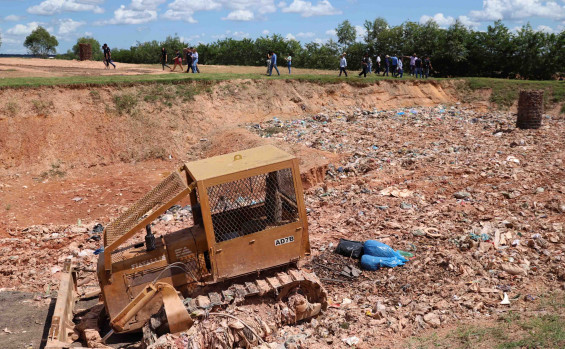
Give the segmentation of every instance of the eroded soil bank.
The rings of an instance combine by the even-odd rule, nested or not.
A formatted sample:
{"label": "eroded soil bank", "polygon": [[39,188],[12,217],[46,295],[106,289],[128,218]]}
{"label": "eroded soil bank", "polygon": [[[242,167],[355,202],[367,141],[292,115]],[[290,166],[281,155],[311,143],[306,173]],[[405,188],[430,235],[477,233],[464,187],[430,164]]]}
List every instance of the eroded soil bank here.
{"label": "eroded soil bank", "polygon": [[[0,91],[0,200],[0,235],[5,235],[7,230],[46,222],[58,224],[76,222],[77,218],[88,220],[113,215],[117,206],[125,205],[141,195],[180,162],[256,146],[271,141],[248,131],[246,125],[276,118],[284,120],[325,112],[371,109],[381,110],[401,107],[447,105],[457,102],[454,82],[382,81],[370,85],[359,83],[323,84],[293,80],[235,80],[216,83],[202,81],[175,85],[152,84],[131,86],[59,87],[44,87],[32,89],[6,89]],[[299,156],[306,186],[318,182],[323,176],[323,167],[342,155],[276,140],[278,146]],[[96,198],[95,202],[70,200],[76,197]]]}

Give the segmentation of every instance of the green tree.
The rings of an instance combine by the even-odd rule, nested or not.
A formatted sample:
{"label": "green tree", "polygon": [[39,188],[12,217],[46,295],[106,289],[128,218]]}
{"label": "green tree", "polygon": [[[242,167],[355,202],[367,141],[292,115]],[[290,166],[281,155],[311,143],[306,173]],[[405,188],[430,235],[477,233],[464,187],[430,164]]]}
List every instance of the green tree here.
{"label": "green tree", "polygon": [[515,48],[514,49],[513,35],[505,25],[499,20],[495,22],[493,26],[488,26],[486,33],[483,33],[481,43],[483,44],[486,55],[482,59],[486,61],[491,67],[486,74],[495,77],[508,77],[510,70],[511,58],[513,57]]}
{"label": "green tree", "polygon": [[28,50],[31,54],[45,58],[50,54],[56,54],[56,47],[58,46],[58,42],[55,36],[50,35],[46,29],[41,26],[39,26],[28,35],[25,40],[24,45]]}
{"label": "green tree", "polygon": [[548,79],[556,71],[551,71],[553,68],[557,68],[551,64],[552,59],[546,62],[544,62],[537,56],[546,52],[549,37],[550,36],[542,32],[534,31],[529,23],[519,29],[513,41],[514,41],[516,60],[520,62],[519,67],[518,65],[514,65],[509,69],[514,72],[519,72],[520,76],[528,78],[543,78]]}
{"label": "green tree", "polygon": [[97,60],[98,61],[102,60],[103,56],[100,43],[95,39],[91,37],[82,37],[78,39],[76,44],[72,47],[72,51],[77,59],[79,56],[79,44],[89,44],[91,45],[92,55],[93,60]]}
{"label": "green tree", "polygon": [[338,43],[345,49],[355,42],[356,36],[356,31],[349,21],[350,20],[345,20],[336,27],[336,35],[338,39]]}

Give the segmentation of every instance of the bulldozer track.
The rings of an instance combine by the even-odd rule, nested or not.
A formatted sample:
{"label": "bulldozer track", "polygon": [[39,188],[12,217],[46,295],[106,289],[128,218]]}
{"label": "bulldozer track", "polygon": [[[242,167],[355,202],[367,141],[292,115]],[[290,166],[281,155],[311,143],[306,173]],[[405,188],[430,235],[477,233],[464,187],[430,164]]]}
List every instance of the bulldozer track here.
{"label": "bulldozer track", "polygon": [[226,289],[219,292],[210,292],[205,295],[200,295],[194,298],[185,298],[185,305],[190,313],[194,313],[200,310],[206,311],[210,311],[235,302],[243,301],[252,297],[258,296],[262,297],[272,295],[275,301],[281,300],[293,290],[300,289],[310,303],[320,303],[325,311],[327,307],[327,293],[320,280],[313,272],[307,272],[302,270],[292,269],[286,272],[278,272],[274,276],[258,279],[252,282],[236,283]]}

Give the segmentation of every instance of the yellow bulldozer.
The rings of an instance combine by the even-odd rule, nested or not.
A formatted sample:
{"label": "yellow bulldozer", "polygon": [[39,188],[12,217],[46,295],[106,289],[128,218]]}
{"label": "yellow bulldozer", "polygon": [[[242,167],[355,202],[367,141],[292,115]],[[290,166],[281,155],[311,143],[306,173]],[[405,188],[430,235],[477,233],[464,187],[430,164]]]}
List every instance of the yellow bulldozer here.
{"label": "yellow bulldozer", "polygon": [[[263,146],[238,152],[186,163],[173,172],[105,228],[103,234],[104,251],[99,256],[97,274],[100,287],[100,295],[111,330],[108,334],[140,330],[152,316],[164,308],[170,333],[176,333],[189,329],[193,324],[194,310],[203,303],[209,309],[218,309],[234,300],[249,297],[271,297],[280,300],[296,292],[300,293],[305,301],[292,310],[293,322],[314,316],[327,307],[326,293],[317,276],[297,267],[299,261],[310,254],[307,218],[298,161],[295,157],[273,146]],[[48,337],[46,348],[66,348],[76,337],[73,320],[73,310],[77,297],[76,273],[70,260],[65,266]],[[152,231],[151,223],[182,199],[190,201],[193,225],[161,236]]]}

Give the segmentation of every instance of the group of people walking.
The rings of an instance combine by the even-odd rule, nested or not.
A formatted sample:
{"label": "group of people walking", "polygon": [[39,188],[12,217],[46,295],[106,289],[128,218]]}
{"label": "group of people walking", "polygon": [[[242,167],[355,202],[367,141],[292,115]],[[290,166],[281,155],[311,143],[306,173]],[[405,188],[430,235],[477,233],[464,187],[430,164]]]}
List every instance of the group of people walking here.
{"label": "group of people walking", "polygon": [[[185,70],[184,69],[182,64],[183,60],[183,56],[179,50],[175,50],[175,55],[173,59],[174,64],[172,69],[167,63],[168,61],[168,54],[165,48],[166,47],[162,47],[161,55],[161,59],[162,69],[169,68],[171,72],[174,72],[178,66],[181,72]],[[198,53],[196,49],[192,47],[184,48],[183,51],[186,59],[187,69],[185,73],[189,73],[191,69],[193,73],[200,73],[198,66]]]}
{"label": "group of people walking", "polygon": [[[277,55],[273,51],[269,51],[267,54],[267,75],[270,76],[272,75],[272,71],[274,68],[280,77],[280,73],[277,66]],[[289,54],[285,59],[287,63],[288,71],[289,75],[291,75],[292,56]]]}
{"label": "group of people walking", "polygon": [[[382,71],[382,76],[389,76],[389,72],[392,77],[402,78],[404,74],[404,66],[403,59],[409,59],[410,64],[409,67],[409,74],[418,78],[428,78],[433,68],[429,56],[424,56],[423,59],[419,57],[415,53],[411,56],[392,55],[394,56],[385,55],[381,60],[381,56],[377,55],[376,58],[376,63],[374,67],[374,73],[379,75]],[[365,53],[362,59],[362,70],[358,75],[360,78],[363,74],[364,78],[369,74],[373,74],[373,64],[372,59],[368,53]],[[347,66],[346,53],[343,53],[340,58],[339,69],[339,77],[343,73],[348,77],[346,69]]]}
{"label": "group of people walking", "polygon": [[[381,56],[377,54],[374,67],[372,59],[369,53],[365,53],[362,59],[362,70],[358,75],[359,77],[374,73],[389,77],[389,73],[392,77],[402,78],[404,74],[404,66],[403,59],[409,59],[409,74],[418,78],[428,78],[433,68],[429,56],[419,57],[415,53],[411,56],[393,55],[392,57],[388,55]],[[168,54],[166,48],[162,47],[160,59],[163,71],[167,67],[172,72],[176,71],[177,65],[181,72],[184,71],[183,64],[183,56],[179,50],[176,50],[173,60],[173,69],[168,64]],[[187,67],[186,73],[200,73],[198,66],[198,53],[195,47],[188,47],[183,49],[186,61]],[[277,65],[277,54],[270,50],[267,54],[267,75],[271,77],[273,69],[280,75]],[[111,51],[106,42],[102,47],[104,55],[104,63],[107,70],[111,64],[115,70],[116,66],[111,57]],[[346,52],[340,56],[339,67],[339,77],[343,73],[347,78],[347,65]],[[289,76],[291,74],[292,56],[289,54],[285,59],[288,69]]]}

